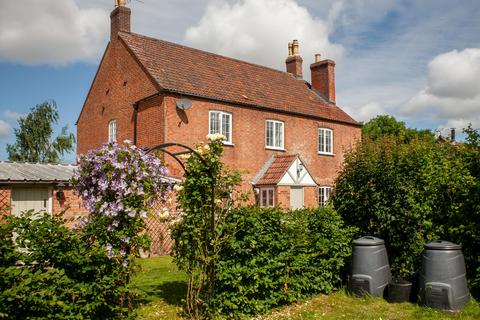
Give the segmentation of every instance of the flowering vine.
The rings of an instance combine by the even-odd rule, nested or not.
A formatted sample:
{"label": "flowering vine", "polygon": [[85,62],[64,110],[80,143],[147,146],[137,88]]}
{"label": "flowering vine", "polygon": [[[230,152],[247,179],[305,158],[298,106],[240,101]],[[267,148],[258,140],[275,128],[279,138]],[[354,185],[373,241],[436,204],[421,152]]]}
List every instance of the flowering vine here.
{"label": "flowering vine", "polygon": [[110,143],[97,150],[93,150],[78,159],[78,168],[73,177],[73,182],[78,193],[84,201],[86,208],[90,213],[83,226],[92,241],[97,241],[105,247],[108,257],[124,267],[128,267],[129,263],[138,253],[139,249],[148,247],[149,243],[148,237],[145,233],[145,219],[151,210],[149,206],[158,196],[163,194],[170,188],[165,178],[167,171],[155,155],[146,153],[126,140],[122,146],[116,143]]}

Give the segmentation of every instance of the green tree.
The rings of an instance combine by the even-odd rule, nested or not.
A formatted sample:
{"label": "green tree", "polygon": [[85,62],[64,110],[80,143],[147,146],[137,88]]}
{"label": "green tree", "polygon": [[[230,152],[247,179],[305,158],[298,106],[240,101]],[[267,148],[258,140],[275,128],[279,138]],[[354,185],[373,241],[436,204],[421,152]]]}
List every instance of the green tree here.
{"label": "green tree", "polygon": [[395,136],[400,138],[405,141],[410,141],[416,139],[434,140],[434,134],[429,130],[420,130],[409,128],[407,128],[404,122],[396,120],[393,116],[385,115],[380,115],[366,122],[362,128],[362,135],[371,139],[375,140],[387,135]]}
{"label": "green tree", "polygon": [[73,133],[68,133],[68,126],[62,127],[61,132],[55,139],[52,139],[53,129],[53,125],[58,123],[59,117],[55,100],[44,102],[35,106],[27,116],[23,117],[18,120],[19,128],[15,128],[16,144],[7,144],[7,151],[9,156],[9,160],[15,161],[58,163],[59,157],[74,150],[75,137]]}
{"label": "green tree", "polygon": [[345,165],[336,182],[336,189],[333,199],[334,206],[348,224],[358,227],[360,231],[359,235],[373,235],[384,239],[387,245],[392,270],[395,276],[405,277],[411,272],[419,269],[424,244],[432,240],[443,239],[462,244],[467,262],[468,274],[472,277],[478,264],[476,251],[478,247],[478,207],[470,200],[478,185],[471,171],[469,161],[466,161],[464,146],[457,146],[442,141],[414,140],[407,143],[401,137],[385,136],[375,140],[365,138],[355,152],[348,154]]}

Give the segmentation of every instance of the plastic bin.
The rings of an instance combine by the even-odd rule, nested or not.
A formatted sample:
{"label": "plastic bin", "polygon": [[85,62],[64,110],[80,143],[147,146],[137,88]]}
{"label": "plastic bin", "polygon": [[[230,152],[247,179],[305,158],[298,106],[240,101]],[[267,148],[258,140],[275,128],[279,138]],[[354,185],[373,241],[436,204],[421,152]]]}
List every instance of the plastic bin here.
{"label": "plastic bin", "polygon": [[438,240],[425,245],[425,249],[422,258],[422,268],[420,274],[419,288],[420,296],[420,302],[429,307],[444,310],[457,311],[463,308],[470,298],[467,285],[466,273],[464,257],[461,250],[461,246],[447,241]]}
{"label": "plastic bin", "polygon": [[350,291],[355,295],[359,295],[368,294],[374,296],[383,296],[386,287],[391,279],[390,266],[389,267],[388,257],[384,242],[382,239],[370,236],[365,236],[353,241],[353,255],[350,285]]}

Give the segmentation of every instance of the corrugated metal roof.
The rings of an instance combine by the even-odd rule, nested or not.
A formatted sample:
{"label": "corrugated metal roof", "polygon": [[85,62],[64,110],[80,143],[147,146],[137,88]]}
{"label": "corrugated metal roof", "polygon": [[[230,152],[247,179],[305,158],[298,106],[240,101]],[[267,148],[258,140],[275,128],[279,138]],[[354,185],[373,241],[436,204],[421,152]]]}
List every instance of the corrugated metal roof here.
{"label": "corrugated metal roof", "polygon": [[52,164],[32,163],[20,162],[0,161],[0,182],[67,182],[72,178],[74,170],[76,169],[76,165],[68,164]]}
{"label": "corrugated metal roof", "polygon": [[[69,182],[77,166],[72,164],[52,164],[32,163],[22,162],[0,161],[0,183],[38,183],[61,182]],[[181,182],[182,180],[171,177],[164,177],[162,182],[176,184]]]}

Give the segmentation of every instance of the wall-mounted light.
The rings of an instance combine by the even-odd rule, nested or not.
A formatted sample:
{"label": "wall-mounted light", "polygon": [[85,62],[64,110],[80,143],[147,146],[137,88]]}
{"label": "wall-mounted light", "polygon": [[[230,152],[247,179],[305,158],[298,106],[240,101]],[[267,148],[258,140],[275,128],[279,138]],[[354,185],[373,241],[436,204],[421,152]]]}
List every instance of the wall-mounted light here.
{"label": "wall-mounted light", "polygon": [[63,183],[61,183],[57,185],[56,198],[59,201],[64,200],[65,198],[64,190],[63,190],[65,186]]}
{"label": "wall-mounted light", "polygon": [[297,167],[297,178],[300,178],[300,176],[302,172],[304,167],[303,168],[303,163],[299,161]]}

